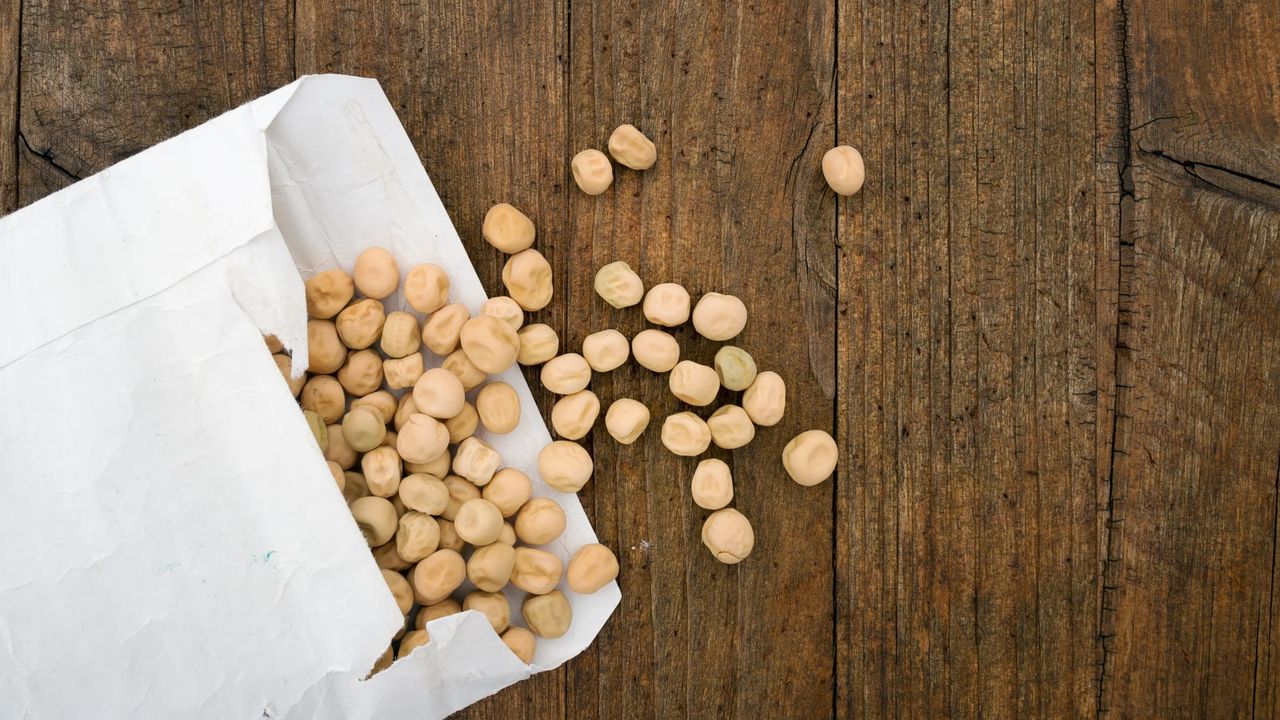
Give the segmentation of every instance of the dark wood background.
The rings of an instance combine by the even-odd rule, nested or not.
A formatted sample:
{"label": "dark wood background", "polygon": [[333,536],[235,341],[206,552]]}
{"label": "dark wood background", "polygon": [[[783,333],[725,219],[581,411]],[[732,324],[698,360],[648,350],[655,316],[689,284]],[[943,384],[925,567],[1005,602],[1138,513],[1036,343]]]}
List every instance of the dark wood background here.
{"label": "dark wood background", "polygon": [[[582,498],[603,540],[619,551],[624,602],[593,646],[579,658],[468,709],[466,718],[561,717],[1280,717],[1280,628],[1275,607],[1280,428],[1280,8],[1274,0],[845,0],[722,2],[683,0],[188,3],[0,0],[0,209],[15,209],[305,73],[342,72],[378,77],[397,109],[490,289],[498,288],[499,259],[477,232],[485,208],[504,199],[530,212],[558,276],[559,300],[545,316],[572,343],[611,324],[634,333],[640,314],[611,312],[589,289],[594,269],[612,259],[627,259],[648,279],[740,294],[753,312],[742,344],[790,383],[789,415],[732,458],[740,507],[756,524],[757,552],[738,567],[717,565],[697,540],[702,513],[686,497],[692,462],[669,456],[651,436],[632,449],[597,441],[598,474]],[[567,159],[631,121],[657,142],[660,161],[649,173],[621,172],[609,193],[590,199],[572,186]],[[809,490],[787,481],[776,458],[788,437],[808,427],[830,428],[843,448],[837,480]],[[818,172],[821,153],[839,142],[862,148],[869,178],[861,195],[837,202]],[[606,400],[628,391],[665,413],[674,401],[641,371],[620,371],[595,383]],[[710,346],[690,341],[694,357],[709,356]]]}

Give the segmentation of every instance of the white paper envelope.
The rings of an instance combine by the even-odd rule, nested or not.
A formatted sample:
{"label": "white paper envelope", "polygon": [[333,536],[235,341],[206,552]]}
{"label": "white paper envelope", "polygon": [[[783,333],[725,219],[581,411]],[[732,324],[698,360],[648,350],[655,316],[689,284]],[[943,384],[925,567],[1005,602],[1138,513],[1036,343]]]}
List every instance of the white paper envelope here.
{"label": "white paper envelope", "polygon": [[[436,262],[452,276],[452,296],[476,313],[486,296],[455,231],[392,108],[375,81],[343,76],[310,76],[158,145],[0,221],[0,519],[0,718],[438,718],[577,654],[593,639],[621,599],[615,583],[590,596],[569,595],[575,616],[569,634],[540,644],[532,667],[508,653],[483,616],[471,611],[431,622],[431,642],[369,680],[363,680],[401,622],[400,615],[260,334],[274,332],[301,358],[307,357],[302,277],[337,266],[351,268],[360,250],[377,244],[393,250],[403,271],[420,262]],[[569,516],[565,534],[547,549],[564,558],[596,537],[575,496],[553,492],[537,478],[536,452],[551,439],[520,372],[503,375],[522,398],[522,423],[511,435],[484,437],[535,481],[535,494],[555,496]],[[514,621],[519,619],[519,594],[511,594]],[[388,309],[404,307],[399,294],[387,300]]]}

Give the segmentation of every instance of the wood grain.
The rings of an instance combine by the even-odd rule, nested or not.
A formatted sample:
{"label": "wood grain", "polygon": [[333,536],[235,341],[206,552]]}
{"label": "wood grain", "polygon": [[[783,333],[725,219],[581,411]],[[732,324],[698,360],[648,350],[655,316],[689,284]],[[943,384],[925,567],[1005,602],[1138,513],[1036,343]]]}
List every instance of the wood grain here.
{"label": "wood grain", "polygon": [[1132,283],[1118,345],[1123,417],[1114,455],[1113,566],[1109,582],[1115,589],[1105,633],[1113,636],[1099,710],[1123,717],[1196,713],[1223,716],[1275,717],[1280,711],[1274,595],[1278,486],[1280,482],[1280,166],[1280,100],[1280,51],[1273,42],[1280,20],[1273,3],[1240,1],[1213,8],[1174,2],[1158,9],[1135,4],[1125,9],[1127,52],[1123,75],[1132,95],[1126,147],[1129,201],[1121,206],[1122,226],[1132,249]]}
{"label": "wood grain", "polygon": [[[399,113],[487,288],[499,292],[502,257],[479,238],[480,221],[490,204],[507,200],[531,215],[556,274],[556,302],[535,318],[556,327],[567,350],[606,326],[631,335],[646,326],[638,310],[614,311],[592,293],[592,274],[607,261],[626,259],[646,280],[741,295],[753,313],[740,344],[789,382],[789,415],[743,450],[711,453],[732,462],[739,506],[756,526],[757,552],[738,567],[716,564],[698,540],[703,513],[687,497],[694,461],[672,457],[657,442],[662,418],[677,407],[662,378],[630,365],[592,382],[604,405],[626,394],[651,406],[655,420],[640,444],[592,443],[598,474],[580,497],[600,536],[621,558],[622,607],[581,657],[468,708],[460,717],[1215,717],[1280,716],[1280,626],[1274,601],[1280,469],[1280,13],[1270,0],[1191,3],[1174,0],[835,0],[702,3],[628,0],[243,2],[0,0],[0,213],[19,207],[306,72],[344,72],[378,77]],[[642,174],[618,167],[613,189],[589,199],[572,184],[567,159],[632,122],[658,143],[658,166]],[[786,479],[777,458],[788,438],[809,427],[833,429],[843,453],[834,482],[803,489]],[[820,154],[837,142],[862,148],[869,177],[861,195],[836,201],[819,175]],[[716,347],[686,328],[677,331],[687,356],[708,363]]]}
{"label": "wood grain", "polygon": [[840,326],[841,442],[845,474],[837,507],[837,593],[841,618],[848,615],[837,646],[843,673],[836,710],[840,717],[1080,717],[1094,714],[1100,520],[1097,511],[1097,390],[1106,382],[1097,357],[1111,348],[1098,342],[1098,266],[1106,262],[1109,234],[1095,223],[1095,77],[1091,74],[1093,14],[1064,1],[1027,6],[1024,2],[952,2],[949,14],[931,3],[841,3],[841,85],[838,139],[865,149],[869,181],[862,194],[841,203]]}
{"label": "wood grain", "polygon": [[[831,484],[805,489],[787,479],[779,463],[782,446],[803,428],[832,429],[835,250],[832,199],[822,188],[818,159],[831,144],[834,96],[833,9],[830,3],[772,5],[606,2],[572,4],[570,152],[603,146],[614,126],[631,121],[658,146],[658,164],[642,174],[618,166],[614,190],[596,199],[571,191],[568,252],[572,308],[583,308],[567,339],[576,348],[587,333],[614,326],[630,336],[647,326],[637,308],[615,311],[590,291],[594,271],[607,262],[624,259],[650,284],[680,282],[696,297],[712,290],[740,295],[752,312],[746,331],[734,341],[752,353],[761,369],[777,370],[788,383],[789,414],[779,426],[760,429],[750,447],[714,454],[732,464],[736,507],[752,520],[760,554],[735,567],[716,563],[698,539],[706,512],[691,504],[688,487],[696,460],[672,456],[659,443],[660,424],[668,414],[684,409],[668,391],[665,378],[632,365],[592,384],[605,404],[628,394],[649,405],[654,419],[640,443],[624,448],[599,435],[594,445],[598,477],[583,501],[594,505],[597,532],[621,552],[625,593],[621,611],[571,677],[571,707],[586,717],[742,717],[767,707],[769,716],[814,718],[830,714],[833,688]],[[686,326],[675,330],[685,358],[709,364],[719,344],[705,341]],[[703,416],[720,404],[741,401],[724,391]]]}
{"label": "wood grain", "polygon": [[0,0],[0,216],[17,208],[17,177],[18,139],[17,115],[19,91],[18,80],[21,13],[21,0]]}
{"label": "wood grain", "polygon": [[27,0],[22,7],[19,132],[19,202],[24,205],[289,81],[292,77],[290,2],[279,0],[244,7],[231,3],[189,4],[167,1],[83,3],[52,0]]}

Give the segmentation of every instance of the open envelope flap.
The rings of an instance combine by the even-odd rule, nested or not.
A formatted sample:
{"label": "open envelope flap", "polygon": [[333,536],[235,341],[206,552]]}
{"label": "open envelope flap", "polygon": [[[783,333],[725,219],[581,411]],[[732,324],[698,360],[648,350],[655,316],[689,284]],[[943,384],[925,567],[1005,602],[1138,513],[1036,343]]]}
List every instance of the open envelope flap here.
{"label": "open envelope flap", "polygon": [[[408,266],[430,259],[450,272],[456,299],[477,310],[485,296],[454,231],[388,102],[375,82],[335,75],[304,79],[130,159],[0,221],[0,299],[13,308],[0,334],[0,450],[7,459],[0,477],[0,708],[5,717],[440,717],[535,670],[557,665],[589,644],[619,600],[616,584],[588,597],[572,596],[575,626],[564,638],[541,643],[533,669],[519,664],[474,612],[432,622],[433,642],[370,681],[360,681],[399,623],[398,613],[258,332],[270,329],[305,358],[305,322],[299,274],[351,263],[364,246],[385,244]],[[515,386],[523,404],[521,426],[509,436],[488,438],[510,464],[534,476],[537,494],[554,495],[565,505],[569,530],[547,549],[563,557],[595,537],[575,497],[554,494],[536,478],[536,452],[550,438],[518,370],[501,378]]]}

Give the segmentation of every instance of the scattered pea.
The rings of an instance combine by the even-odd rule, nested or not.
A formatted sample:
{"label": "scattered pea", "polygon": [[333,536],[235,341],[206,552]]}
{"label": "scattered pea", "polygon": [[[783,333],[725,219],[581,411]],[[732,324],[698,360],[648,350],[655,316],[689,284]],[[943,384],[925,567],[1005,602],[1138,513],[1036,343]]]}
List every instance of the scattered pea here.
{"label": "scattered pea", "polygon": [[831,476],[837,463],[838,451],[835,441],[827,432],[820,430],[810,430],[801,433],[791,440],[784,448],[782,454],[783,465],[792,479],[800,485],[809,486],[817,485]]}
{"label": "scattered pea", "polygon": [[608,146],[609,154],[622,165],[635,170],[645,170],[651,168],[656,161],[656,146],[645,135],[631,124],[622,124],[615,129],[608,140]]}
{"label": "scattered pea", "polygon": [[596,149],[586,149],[574,156],[571,162],[571,169],[575,182],[583,192],[589,195],[598,195],[602,193],[612,184],[613,178],[612,166],[608,158],[603,153]]}

